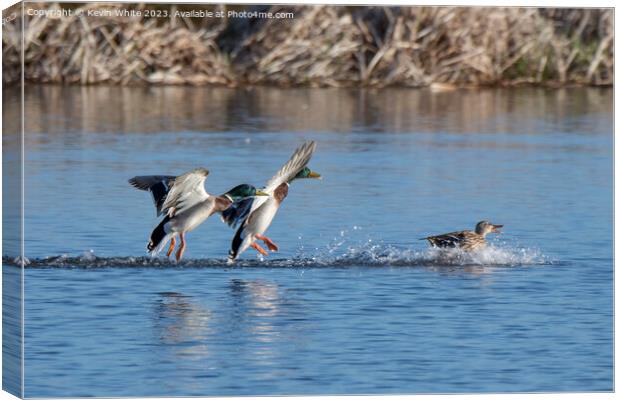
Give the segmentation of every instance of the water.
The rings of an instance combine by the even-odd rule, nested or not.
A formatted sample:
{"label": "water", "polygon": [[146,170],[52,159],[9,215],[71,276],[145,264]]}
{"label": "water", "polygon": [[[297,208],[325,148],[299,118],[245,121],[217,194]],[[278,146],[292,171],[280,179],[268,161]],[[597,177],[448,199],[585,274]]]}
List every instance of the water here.
{"label": "water", "polygon": [[[25,395],[31,397],[312,394],[613,391],[612,91],[595,89],[506,89],[434,93],[423,90],[250,89],[135,88],[27,86],[25,248],[30,264],[25,273]],[[315,140],[318,148],[309,166],[324,175],[323,181],[296,181],[268,233],[281,249],[263,260],[250,248],[234,268],[224,261],[234,232],[213,217],[188,236],[187,260],[179,263],[145,257],[145,243],[157,221],[149,196],[128,186],[127,178],[145,174],[178,174],[198,166],[210,168],[207,190],[220,194],[241,182],[263,185],[303,140]],[[471,229],[481,218],[505,225],[502,235],[491,237],[491,247],[480,254],[444,254],[428,249],[420,237],[460,229]],[[17,115],[17,105],[9,102],[3,113]],[[16,149],[10,136],[3,141],[6,150]],[[5,266],[16,254],[5,254]]]}

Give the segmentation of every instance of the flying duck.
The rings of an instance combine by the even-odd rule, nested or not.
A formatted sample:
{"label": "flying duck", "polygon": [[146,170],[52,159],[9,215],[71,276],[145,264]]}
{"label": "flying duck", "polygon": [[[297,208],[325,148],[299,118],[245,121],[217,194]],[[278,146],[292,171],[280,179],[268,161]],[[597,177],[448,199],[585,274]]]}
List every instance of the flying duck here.
{"label": "flying duck", "polygon": [[177,177],[164,175],[152,176],[137,176],[129,180],[130,184],[139,189],[151,192],[159,216],[163,214],[164,218],[151,233],[147,248],[150,254],[157,254],[170,239],[170,244],[167,254],[168,258],[172,253],[176,245],[176,235],[180,237],[181,242],[176,254],[176,260],[180,261],[186,248],[185,234],[194,229],[215,213],[224,211],[236,202],[256,196],[267,196],[267,194],[257,189],[252,185],[244,184],[236,186],[224,194],[217,196],[207,193],[203,184],[210,173],[206,168],[197,168]]}
{"label": "flying duck", "polygon": [[222,220],[234,228],[239,226],[233,238],[227,262],[231,263],[235,260],[249,247],[253,248],[264,256],[268,255],[267,251],[258,244],[257,240],[263,241],[270,251],[277,251],[278,247],[271,239],[264,234],[272,222],[281,204],[288,194],[290,183],[297,179],[319,178],[322,176],[306,167],[311,158],[316,146],[315,142],[311,141],[299,146],[288,161],[267,183],[261,191],[267,193],[269,197],[259,197],[247,198],[236,203],[222,213]]}

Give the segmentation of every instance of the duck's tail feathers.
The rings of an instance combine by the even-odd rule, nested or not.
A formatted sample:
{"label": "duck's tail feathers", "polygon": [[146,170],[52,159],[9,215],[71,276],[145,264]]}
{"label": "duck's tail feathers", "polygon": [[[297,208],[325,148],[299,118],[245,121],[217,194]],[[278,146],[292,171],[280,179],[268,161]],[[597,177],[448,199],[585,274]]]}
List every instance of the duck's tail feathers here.
{"label": "duck's tail feathers", "polygon": [[431,246],[436,247],[441,247],[441,242],[435,237],[427,237],[419,240],[424,240],[428,241]]}
{"label": "duck's tail feathers", "polygon": [[170,219],[167,215],[151,233],[150,239],[147,245],[147,249],[150,254],[156,254],[160,252],[163,247],[170,239],[174,234],[166,232],[166,224]]}
{"label": "duck's tail feathers", "polygon": [[228,259],[228,263],[231,263],[235,261],[239,254],[239,250],[243,242],[243,238],[241,238],[241,234],[243,229],[243,225],[237,229],[237,230],[231,244],[231,249],[229,250]]}
{"label": "duck's tail feathers", "polygon": [[231,250],[229,251],[228,262],[231,263],[235,261],[240,255],[248,249],[255,239],[254,235],[250,233],[244,232],[244,227],[240,227],[237,231],[233,240],[231,244]]}

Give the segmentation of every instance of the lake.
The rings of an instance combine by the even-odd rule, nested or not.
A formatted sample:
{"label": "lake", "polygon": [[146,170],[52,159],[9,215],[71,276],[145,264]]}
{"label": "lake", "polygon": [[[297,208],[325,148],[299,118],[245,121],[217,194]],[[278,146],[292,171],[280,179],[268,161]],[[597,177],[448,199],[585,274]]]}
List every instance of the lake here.
{"label": "lake", "polygon": [[[363,394],[613,391],[613,236],[612,231],[613,93],[611,89],[480,89],[436,93],[423,89],[313,89],[152,87],[68,87],[29,85],[25,91],[25,254],[30,263],[25,270],[25,396],[30,397]],[[224,262],[234,233],[215,216],[187,235],[186,259],[180,263],[146,256],[147,237],[158,222],[149,194],[132,188],[126,181],[134,175],[179,174],[200,166],[210,169],[206,190],[217,195],[242,182],[263,186],[304,140],[316,140],[317,150],[309,165],[323,180],[295,181],[267,234],[281,249],[263,258],[250,248],[233,267]],[[490,246],[481,252],[448,258],[419,239],[434,234],[472,228],[483,218],[504,226],[502,234],[489,236]],[[13,239],[5,234],[4,275],[17,276]],[[17,136],[4,129],[5,161],[18,150]],[[8,101],[2,111],[18,123],[19,103]],[[6,187],[19,190],[18,170],[5,174]],[[16,207],[4,207],[5,221],[16,221]],[[19,306],[15,297],[7,306]]]}

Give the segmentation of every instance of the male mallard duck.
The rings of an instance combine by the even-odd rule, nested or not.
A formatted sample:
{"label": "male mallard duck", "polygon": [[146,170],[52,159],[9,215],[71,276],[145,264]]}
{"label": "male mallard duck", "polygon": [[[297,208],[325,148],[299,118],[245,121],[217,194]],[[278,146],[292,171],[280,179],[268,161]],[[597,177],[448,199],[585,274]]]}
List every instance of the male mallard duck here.
{"label": "male mallard duck", "polygon": [[231,263],[250,246],[265,256],[269,254],[256,241],[257,239],[263,241],[271,251],[277,251],[278,247],[272,240],[263,234],[270,225],[282,202],[287,196],[290,183],[295,179],[320,178],[319,174],[306,167],[316,147],[315,142],[311,141],[297,148],[289,160],[267,183],[263,190],[270,197],[250,198],[240,201],[222,213],[222,220],[233,228],[240,225],[232,241],[228,258]]}
{"label": "male mallard duck", "polygon": [[486,245],[485,236],[490,233],[500,233],[499,229],[503,227],[503,225],[494,225],[487,221],[481,221],[476,226],[475,231],[468,230],[453,232],[435,236],[430,236],[420,240],[428,240],[433,247],[448,248],[453,248],[457,247],[466,251],[470,251],[478,249]]}
{"label": "male mallard duck", "polygon": [[267,194],[250,185],[242,184],[219,196],[210,195],[204,188],[204,183],[209,173],[206,168],[197,168],[178,177],[170,176],[137,176],[129,180],[130,184],[139,189],[151,191],[157,210],[157,215],[166,214],[162,220],[152,232],[147,248],[151,254],[159,252],[169,239],[171,243],[167,253],[169,257],[176,245],[176,236],[180,235],[181,243],[176,254],[176,260],[179,261],[182,257],[186,247],[184,234],[194,229],[214,213],[224,211],[235,202],[255,196],[267,196]]}

